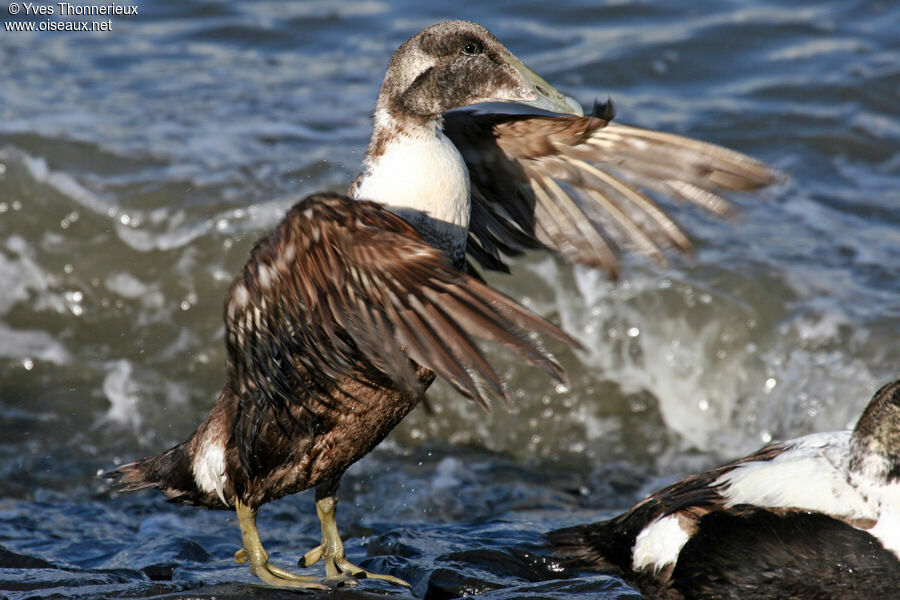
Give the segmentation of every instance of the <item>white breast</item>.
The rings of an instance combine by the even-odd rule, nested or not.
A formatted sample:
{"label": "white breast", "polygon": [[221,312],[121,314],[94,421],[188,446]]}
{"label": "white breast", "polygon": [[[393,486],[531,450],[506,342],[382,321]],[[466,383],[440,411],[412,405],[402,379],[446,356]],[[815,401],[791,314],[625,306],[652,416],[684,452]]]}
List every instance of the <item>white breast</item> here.
{"label": "white breast", "polygon": [[440,130],[422,135],[399,135],[390,142],[382,154],[367,164],[367,168],[354,193],[356,198],[372,200],[381,203],[416,227],[429,241],[450,252],[464,246],[468,230],[470,209],[469,174],[461,155],[449,139]]}

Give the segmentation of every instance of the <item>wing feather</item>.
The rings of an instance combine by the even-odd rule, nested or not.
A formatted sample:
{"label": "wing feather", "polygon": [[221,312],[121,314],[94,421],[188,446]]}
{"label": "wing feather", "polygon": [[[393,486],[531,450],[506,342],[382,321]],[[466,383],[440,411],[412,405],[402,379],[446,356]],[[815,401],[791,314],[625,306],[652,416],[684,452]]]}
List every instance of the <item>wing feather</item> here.
{"label": "wing feather", "polygon": [[662,263],[667,250],[689,251],[693,248],[686,234],[646,192],[691,203],[717,215],[729,215],[733,210],[724,193],[751,191],[774,183],[780,176],[762,162],[723,147],[682,136],[613,123],[611,104],[596,107],[593,115],[584,117],[509,115],[456,111],[445,114],[445,132],[462,154],[469,169],[473,204],[468,253],[486,269],[508,270],[501,256],[514,256],[531,247],[547,247],[572,261],[600,267],[615,275],[620,250],[633,250]]}
{"label": "wing feather", "polygon": [[276,230],[256,245],[245,268],[234,282],[226,302],[227,345],[233,384],[247,417],[235,421],[252,424],[237,432],[251,449],[257,426],[274,413],[277,420],[296,413],[294,406],[316,413],[321,405],[341,410],[337,389],[347,380],[357,378],[393,387],[407,394],[418,395],[424,391],[416,366],[429,369],[487,409],[491,395],[510,402],[501,379],[474,340],[480,338],[505,344],[558,380],[564,380],[565,370],[528,335],[529,330],[577,347],[577,342],[559,329],[473,277],[455,269],[442,251],[431,246],[405,221],[374,203],[352,200],[333,194],[318,194],[295,205]]}

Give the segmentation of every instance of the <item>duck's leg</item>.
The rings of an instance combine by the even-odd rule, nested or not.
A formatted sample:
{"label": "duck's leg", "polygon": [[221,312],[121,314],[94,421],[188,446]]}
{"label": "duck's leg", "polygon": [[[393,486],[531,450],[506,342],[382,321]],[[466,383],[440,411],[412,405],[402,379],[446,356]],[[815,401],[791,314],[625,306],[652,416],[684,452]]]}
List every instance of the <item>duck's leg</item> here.
{"label": "duck's leg", "polygon": [[378,579],[406,587],[411,587],[409,583],[396,577],[369,572],[349,562],[346,557],[343,544],[338,529],[336,517],[336,508],[337,502],[336,493],[339,482],[339,477],[320,484],[316,487],[316,507],[322,529],[322,543],[308,552],[299,561],[300,566],[308,567],[320,560],[324,561],[328,578],[342,575],[360,578]]}
{"label": "duck's leg", "polygon": [[251,573],[269,585],[277,587],[327,590],[332,588],[318,578],[310,576],[302,576],[270,564],[268,554],[262,544],[256,525],[257,510],[244,505],[240,500],[235,500],[235,506],[242,537],[242,548],[235,553],[234,557],[235,561],[241,564],[249,562],[249,566]]}

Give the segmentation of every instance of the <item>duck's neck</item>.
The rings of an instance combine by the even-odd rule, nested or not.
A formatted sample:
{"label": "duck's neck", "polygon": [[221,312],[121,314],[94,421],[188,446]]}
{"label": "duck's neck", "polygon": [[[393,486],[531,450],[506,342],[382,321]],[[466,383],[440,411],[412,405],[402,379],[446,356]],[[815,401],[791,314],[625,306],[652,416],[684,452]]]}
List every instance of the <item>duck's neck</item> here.
{"label": "duck's neck", "polygon": [[388,111],[378,108],[375,114],[373,135],[363,162],[364,169],[351,188],[350,193],[353,198],[372,200],[380,203],[409,222],[432,244],[444,250],[458,266],[463,262],[469,223],[470,205],[470,187],[468,170],[458,150],[442,131],[442,121],[439,117],[425,122],[394,118]]}

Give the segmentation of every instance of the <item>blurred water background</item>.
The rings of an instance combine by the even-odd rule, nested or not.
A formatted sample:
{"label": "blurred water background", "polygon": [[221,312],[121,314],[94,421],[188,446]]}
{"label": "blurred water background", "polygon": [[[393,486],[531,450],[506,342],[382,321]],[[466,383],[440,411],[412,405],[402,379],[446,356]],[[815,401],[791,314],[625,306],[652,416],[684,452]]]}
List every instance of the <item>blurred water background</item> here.
{"label": "blurred water background", "polygon": [[[434,415],[418,410],[344,478],[339,518],[351,560],[408,578],[417,597],[623,598],[637,595],[614,576],[561,574],[541,546],[541,531],[612,515],[662,484],[782,438],[851,426],[878,385],[900,374],[900,4],[884,1],[670,3],[611,1],[421,3],[408,1],[176,1],[138,2],[139,16],[111,17],[111,32],[0,32],[0,460],[0,595],[12,598],[197,596],[276,597],[230,559],[240,540],[233,514],[169,506],[157,492],[115,497],[97,473],[120,462],[154,453],[184,439],[207,413],[223,380],[222,298],[256,238],[275,224],[294,201],[316,189],[344,190],[358,171],[370,130],[370,115],[387,60],[401,42],[428,24],[451,18],[478,20],[543,77],[585,104],[613,97],[621,122],[672,131],[730,146],[769,162],[790,175],[789,181],[757,195],[735,198],[740,214],[730,222],[713,219],[690,207],[668,206],[696,241],[697,253],[663,267],[627,257],[620,282],[535,252],[515,262],[512,276],[490,276],[491,283],[577,335],[589,351],[560,353],[572,385],[559,388],[500,349],[492,352],[518,398],[512,414],[499,407],[489,416],[440,385],[430,391]],[[263,507],[260,530],[275,559],[290,565],[319,539],[312,496],[307,492]],[[12,17],[6,2],[0,8],[4,23],[33,20],[80,21],[85,17]],[[367,581],[358,595],[411,594]]]}

